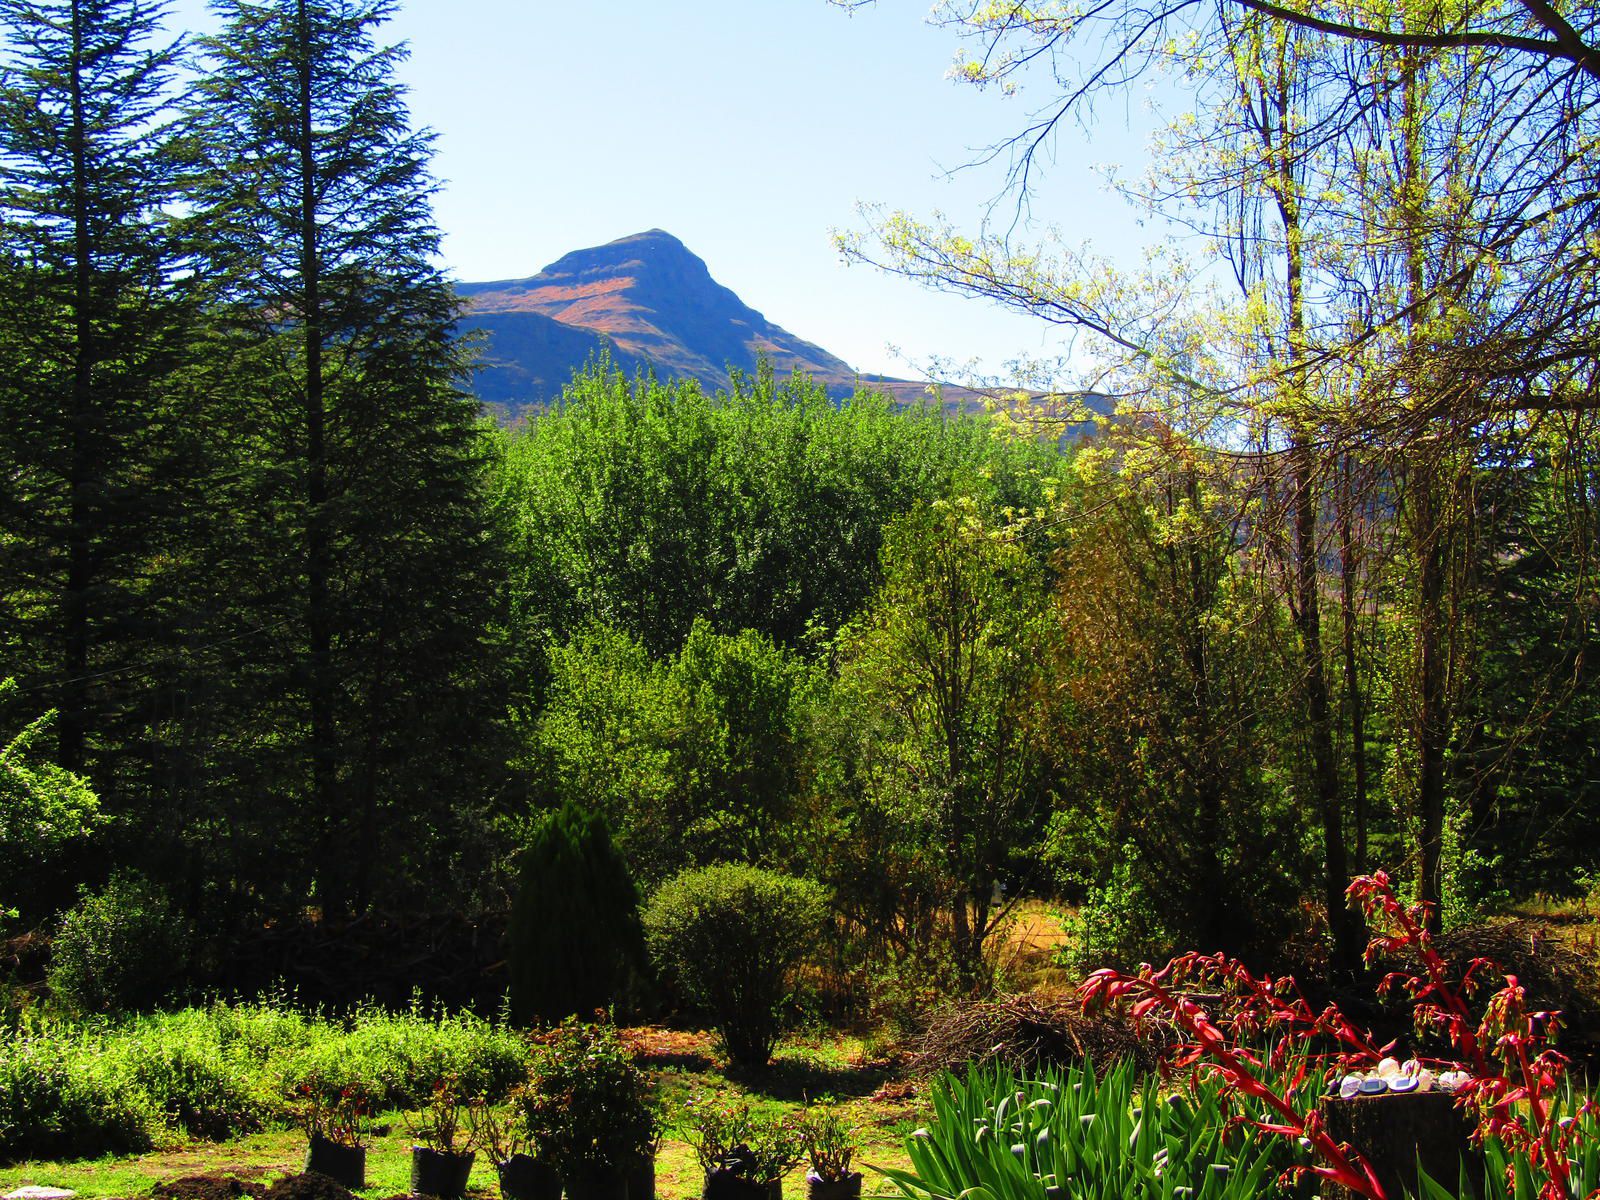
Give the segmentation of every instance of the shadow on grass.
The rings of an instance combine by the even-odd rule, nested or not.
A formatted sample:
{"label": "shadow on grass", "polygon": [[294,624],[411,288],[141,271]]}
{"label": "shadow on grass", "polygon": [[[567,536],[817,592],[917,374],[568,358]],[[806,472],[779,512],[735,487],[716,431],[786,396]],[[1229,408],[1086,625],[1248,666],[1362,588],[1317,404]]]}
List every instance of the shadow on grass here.
{"label": "shadow on grass", "polygon": [[833,1061],[817,1056],[790,1053],[780,1056],[764,1068],[757,1069],[729,1066],[726,1076],[750,1093],[771,1099],[794,1103],[804,1103],[825,1097],[852,1099],[870,1096],[892,1077],[892,1072],[883,1064],[863,1064]]}

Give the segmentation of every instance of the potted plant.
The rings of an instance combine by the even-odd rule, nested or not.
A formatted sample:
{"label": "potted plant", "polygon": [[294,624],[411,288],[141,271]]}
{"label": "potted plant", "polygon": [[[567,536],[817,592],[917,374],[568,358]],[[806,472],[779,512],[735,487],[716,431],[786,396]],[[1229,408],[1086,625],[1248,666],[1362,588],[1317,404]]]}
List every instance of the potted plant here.
{"label": "potted plant", "polygon": [[683,1132],[705,1174],[702,1200],[781,1200],[782,1177],[803,1159],[804,1149],[800,1127],[792,1116],[773,1118],[756,1116],[746,1104],[728,1105],[705,1102],[688,1105]]}
{"label": "potted plant", "polygon": [[622,1175],[627,1185],[627,1200],[656,1200],[656,1156],[661,1148],[661,1132],[658,1128],[646,1146],[639,1146],[633,1162],[622,1166]]}
{"label": "potted plant", "polygon": [[658,1131],[648,1081],[610,1023],[586,1023],[570,1018],[548,1034],[532,1068],[523,1103],[528,1132],[559,1173],[569,1200],[649,1200],[654,1190],[654,1157]]}
{"label": "potted plant", "polygon": [[859,1128],[835,1106],[819,1106],[806,1109],[802,1119],[801,1138],[810,1166],[807,1176],[808,1200],[859,1200],[862,1187],[862,1174],[851,1169],[852,1158],[858,1146]]}
{"label": "potted plant", "polygon": [[435,1083],[431,1097],[417,1115],[419,1119],[410,1127],[415,1142],[412,1148],[411,1193],[455,1200],[464,1197],[468,1179],[475,1156],[468,1139],[458,1139],[462,1120],[462,1106],[455,1077],[451,1076]]}
{"label": "potted plant", "polygon": [[353,1190],[365,1187],[365,1165],[371,1106],[364,1092],[357,1086],[334,1086],[315,1075],[295,1087],[292,1098],[297,1117],[308,1138],[305,1170],[322,1174]]}
{"label": "potted plant", "polygon": [[467,1107],[467,1118],[472,1144],[485,1151],[495,1169],[504,1200],[560,1200],[562,1183],[559,1173],[551,1162],[537,1152],[536,1144],[530,1134],[524,1109],[524,1089],[518,1088],[511,1093],[508,1110],[499,1113],[482,1098]]}

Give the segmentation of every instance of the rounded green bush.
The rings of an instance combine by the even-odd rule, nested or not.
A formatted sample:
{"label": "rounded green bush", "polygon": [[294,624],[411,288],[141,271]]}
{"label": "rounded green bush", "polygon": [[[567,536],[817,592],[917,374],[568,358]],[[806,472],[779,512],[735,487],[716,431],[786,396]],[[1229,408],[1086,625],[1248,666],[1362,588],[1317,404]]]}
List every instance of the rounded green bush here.
{"label": "rounded green bush", "polygon": [[819,937],[828,914],[828,893],[820,884],[751,866],[728,864],[688,870],[670,880],[657,891],[643,915],[649,949],[659,968],[709,1014],[731,1059],[739,1065],[760,1067],[768,1062],[781,1029],[789,973]]}
{"label": "rounded green bush", "polygon": [[138,875],[117,874],[100,893],[86,894],[64,917],[53,942],[47,980],[53,996],[66,1007],[85,1013],[132,1011],[154,1007],[184,981],[191,940],[190,924],[172,909],[163,892]]}

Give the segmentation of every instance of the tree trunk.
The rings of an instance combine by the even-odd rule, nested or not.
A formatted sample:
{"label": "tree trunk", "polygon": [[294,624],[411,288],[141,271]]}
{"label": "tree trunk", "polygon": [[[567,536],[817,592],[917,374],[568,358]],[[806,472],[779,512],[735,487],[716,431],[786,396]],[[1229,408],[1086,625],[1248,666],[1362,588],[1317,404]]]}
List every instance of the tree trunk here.
{"label": "tree trunk", "polygon": [[1349,713],[1354,790],[1353,801],[1355,840],[1352,866],[1357,874],[1364,874],[1368,870],[1367,853],[1368,780],[1367,775],[1364,701],[1360,683],[1357,649],[1357,627],[1359,619],[1356,600],[1356,575],[1358,557],[1354,537],[1354,499],[1350,477],[1351,465],[1348,455],[1344,461],[1343,482],[1339,499],[1338,527],[1340,539],[1341,611],[1346,690]]}
{"label": "tree trunk", "polygon": [[1438,511],[1437,474],[1431,466],[1414,472],[1414,541],[1418,557],[1417,694],[1416,739],[1418,780],[1417,803],[1419,843],[1418,899],[1429,906],[1427,921],[1430,932],[1438,934],[1442,920],[1442,856],[1445,807],[1445,774],[1449,721],[1441,627],[1445,571],[1442,522]]}
{"label": "tree trunk", "polygon": [[[1441,644],[1444,594],[1445,533],[1439,486],[1443,448],[1432,439],[1422,439],[1408,473],[1411,540],[1418,573],[1417,592],[1416,668],[1417,706],[1414,735],[1417,759],[1418,899],[1428,906],[1426,924],[1435,935],[1442,927],[1442,846],[1445,802],[1444,787],[1449,717]],[[1409,48],[1403,52],[1401,66],[1404,148],[1401,210],[1406,230],[1408,324],[1407,332],[1413,377],[1409,380],[1414,399],[1422,397],[1423,380],[1417,377],[1423,319],[1420,306],[1426,293],[1427,269],[1422,210],[1427,185],[1422,168],[1423,142],[1418,51]]]}
{"label": "tree trunk", "polygon": [[89,688],[91,629],[90,599],[94,585],[93,530],[97,507],[92,497],[98,472],[94,445],[98,422],[92,373],[95,349],[90,218],[86,175],[87,155],[82,72],[82,16],[78,0],[73,1],[71,13],[72,50],[69,71],[71,122],[68,132],[73,164],[73,371],[68,479],[69,499],[65,589],[63,597],[63,684],[57,726],[59,764],[68,770],[80,773],[84,767],[91,724]]}
{"label": "tree trunk", "polygon": [[318,184],[309,26],[305,0],[297,0],[297,32],[301,52],[299,110],[300,267],[305,317],[303,344],[305,359],[304,418],[306,438],[306,515],[307,627],[310,660],[307,695],[310,718],[313,818],[324,830],[318,885],[325,916],[339,915],[347,908],[346,863],[340,835],[343,822],[338,818],[336,736],[333,697],[330,591],[331,568],[328,500],[324,352],[317,198]]}
{"label": "tree trunk", "polygon": [[[1211,608],[1210,586],[1200,550],[1191,544],[1187,557],[1187,590],[1189,610],[1185,651],[1191,675],[1200,754],[1204,765],[1195,784],[1199,823],[1197,877],[1190,893],[1195,910],[1195,927],[1202,937],[1204,950],[1232,949],[1222,922],[1223,911],[1217,900],[1227,893],[1221,853],[1223,797],[1217,753],[1209,659],[1203,615]],[[1190,472],[1186,489],[1189,502],[1199,511],[1200,496],[1197,478]]]}
{"label": "tree trunk", "polygon": [[1267,182],[1284,229],[1288,381],[1290,408],[1288,452],[1295,564],[1293,612],[1301,658],[1300,687],[1309,730],[1312,782],[1322,834],[1324,858],[1323,896],[1332,941],[1331,968],[1336,975],[1353,976],[1360,964],[1360,933],[1344,896],[1349,877],[1341,781],[1336,755],[1320,609],[1321,579],[1318,534],[1322,500],[1315,449],[1316,431],[1302,368],[1306,358],[1305,259],[1293,107],[1294,60],[1293,33],[1279,30],[1272,81],[1270,103],[1274,118],[1262,120],[1260,131],[1272,169]]}
{"label": "tree trunk", "polygon": [[1296,550],[1296,623],[1302,659],[1302,685],[1309,719],[1314,783],[1322,829],[1325,860],[1324,897],[1333,945],[1331,964],[1335,972],[1351,977],[1358,969],[1361,951],[1359,932],[1345,897],[1349,876],[1343,816],[1321,630],[1317,536],[1317,496],[1312,453],[1300,435],[1290,449]]}
{"label": "tree trunk", "polygon": [[[1386,1195],[1395,1200],[1418,1193],[1417,1165],[1455,1196],[1462,1166],[1480,1190],[1483,1180],[1483,1156],[1469,1144],[1474,1122],[1468,1114],[1456,1107],[1452,1094],[1436,1091],[1349,1098],[1324,1097],[1318,1105],[1327,1131],[1336,1142],[1348,1143],[1368,1161]],[[1323,1200],[1358,1200],[1350,1190],[1324,1181],[1322,1191]]]}

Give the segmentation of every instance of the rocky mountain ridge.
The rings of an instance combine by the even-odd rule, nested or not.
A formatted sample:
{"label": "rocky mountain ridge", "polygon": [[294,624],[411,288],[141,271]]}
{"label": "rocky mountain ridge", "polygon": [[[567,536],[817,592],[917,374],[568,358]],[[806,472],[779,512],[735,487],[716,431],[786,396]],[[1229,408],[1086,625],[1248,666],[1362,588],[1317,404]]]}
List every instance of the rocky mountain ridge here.
{"label": "rocky mountain ridge", "polygon": [[553,403],[574,371],[604,351],[626,372],[648,367],[664,378],[694,378],[710,391],[729,386],[729,366],[752,374],[764,355],[781,377],[799,369],[826,385],[833,396],[843,397],[863,385],[889,392],[904,403],[924,400],[927,386],[919,382],[858,374],[844,360],[772,323],[712,277],[705,263],[671,234],[657,228],[565,255],[534,276],[456,285],[467,306],[461,324],[464,332],[480,332],[484,344],[474,389],[483,401],[512,413]]}

